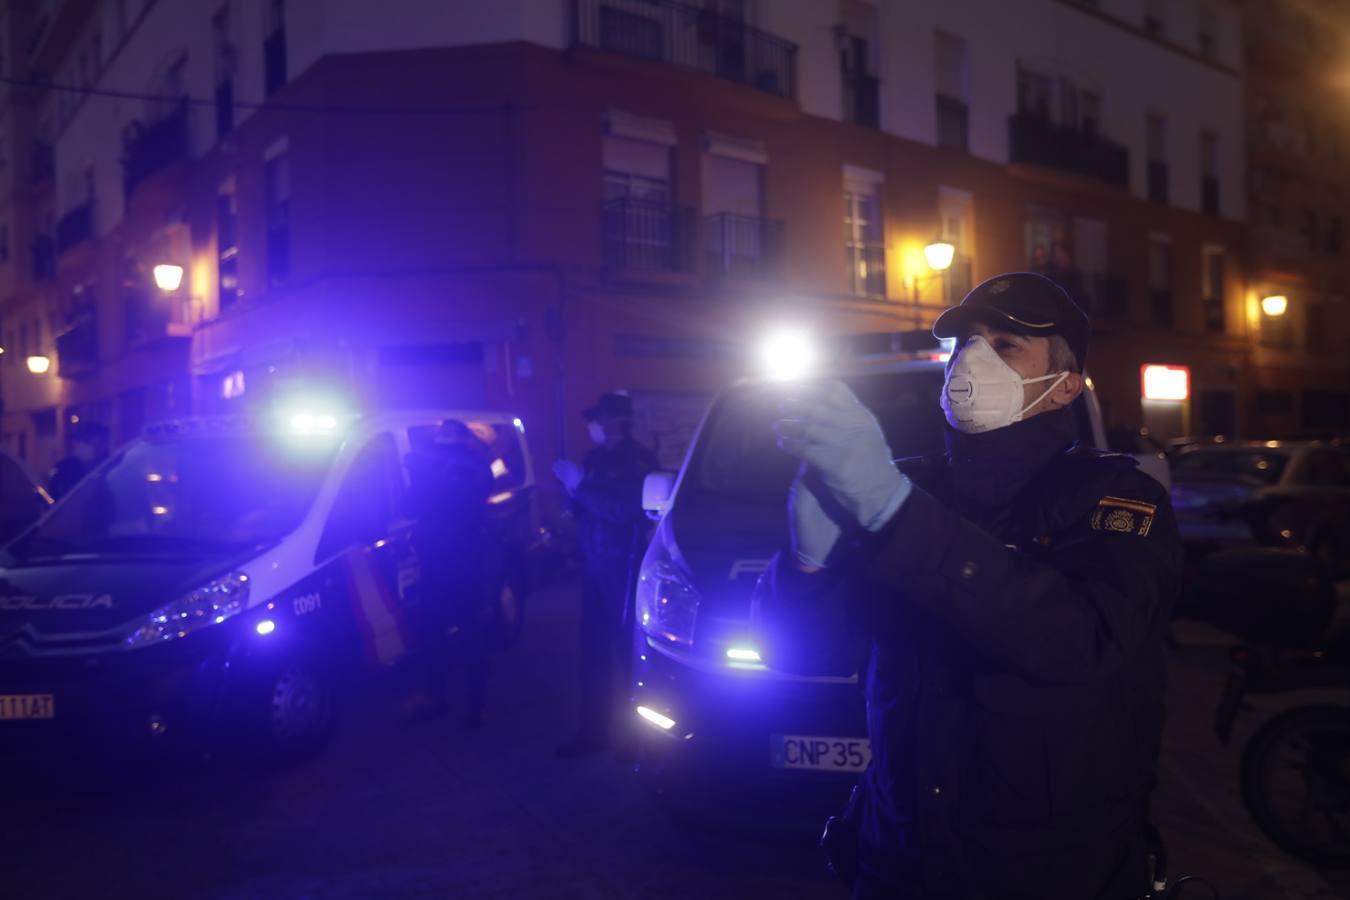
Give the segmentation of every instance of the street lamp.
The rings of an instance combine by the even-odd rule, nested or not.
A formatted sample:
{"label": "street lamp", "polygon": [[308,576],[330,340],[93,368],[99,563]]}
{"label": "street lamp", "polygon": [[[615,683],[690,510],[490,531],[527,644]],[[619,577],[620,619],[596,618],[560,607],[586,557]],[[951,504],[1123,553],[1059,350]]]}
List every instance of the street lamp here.
{"label": "street lamp", "polygon": [[170,264],[161,264],[153,267],[153,277],[158,288],[165,292],[173,292],[179,289],[183,279],[184,271],[182,266]]}
{"label": "street lamp", "polygon": [[51,361],[50,357],[43,355],[34,355],[26,357],[26,364],[30,373],[35,374],[46,374],[50,369],[51,365]]}
{"label": "street lamp", "polygon": [[1264,297],[1261,301],[1261,307],[1263,312],[1268,316],[1274,318],[1282,316],[1286,313],[1288,306],[1288,298],[1284,295],[1271,295]]}
{"label": "street lamp", "polygon": [[913,302],[917,305],[921,302],[920,292],[921,284],[930,280],[941,278],[947,269],[953,264],[955,249],[953,244],[947,241],[939,239],[928,244],[923,249],[923,255],[928,266],[931,271],[927,276],[912,276]]}

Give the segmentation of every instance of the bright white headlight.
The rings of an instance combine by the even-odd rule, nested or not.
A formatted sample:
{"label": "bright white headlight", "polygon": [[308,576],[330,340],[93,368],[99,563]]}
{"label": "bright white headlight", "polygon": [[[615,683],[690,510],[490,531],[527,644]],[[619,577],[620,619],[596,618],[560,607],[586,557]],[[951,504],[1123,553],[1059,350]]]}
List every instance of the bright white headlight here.
{"label": "bright white headlight", "polygon": [[766,376],[775,380],[791,380],[803,377],[813,369],[817,360],[817,352],[815,344],[805,332],[793,330],[784,330],[771,333],[760,343],[759,354],[760,367]]}

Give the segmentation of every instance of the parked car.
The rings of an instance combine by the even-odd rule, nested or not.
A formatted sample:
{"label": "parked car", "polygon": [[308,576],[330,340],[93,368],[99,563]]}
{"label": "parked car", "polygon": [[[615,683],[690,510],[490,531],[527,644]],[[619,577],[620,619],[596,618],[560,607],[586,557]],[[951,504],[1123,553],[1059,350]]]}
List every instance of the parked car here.
{"label": "parked car", "polygon": [[[792,675],[769,668],[752,640],[750,617],[752,588],[787,539],[786,494],[799,463],[776,449],[771,424],[779,414],[780,381],[745,380],[721,391],[711,403],[679,473],[654,473],[645,484],[644,505],[661,519],[640,566],[632,607],[635,622],[633,704],[642,724],[637,767],[645,782],[680,804],[734,811],[748,795],[756,806],[781,804],[798,813],[813,794],[833,805],[871,759],[856,669],[848,667],[815,678]],[[896,457],[943,453],[943,417],[937,401],[944,378],[944,353],[911,353],[839,362],[832,373],[844,378],[878,418]],[[1075,407],[1082,443],[1105,446],[1099,403],[1089,387]],[[1156,472],[1161,457],[1145,457]]]}
{"label": "parked car", "polygon": [[1350,573],[1350,449],[1314,442],[1246,441],[1190,447],[1172,459],[1172,499],[1183,539],[1200,551],[1253,545],[1303,548],[1321,562],[1329,576],[1338,577]]}
{"label": "parked car", "polygon": [[321,749],[337,713],[339,675],[369,666],[395,664],[408,647],[401,624],[407,604],[416,602],[417,562],[402,504],[408,453],[446,417],[463,420],[494,452],[495,491],[489,501],[498,515],[527,514],[534,480],[520,420],[501,412],[430,410],[339,416],[307,412],[276,419],[200,419],[157,426],[113,455],[0,554],[0,754],[56,756],[92,749],[102,753],[174,748],[229,751],[270,761],[296,761]]}
{"label": "parked car", "polygon": [[29,469],[20,460],[4,451],[0,451],[0,546],[2,546],[39,518],[51,504],[51,499]]}

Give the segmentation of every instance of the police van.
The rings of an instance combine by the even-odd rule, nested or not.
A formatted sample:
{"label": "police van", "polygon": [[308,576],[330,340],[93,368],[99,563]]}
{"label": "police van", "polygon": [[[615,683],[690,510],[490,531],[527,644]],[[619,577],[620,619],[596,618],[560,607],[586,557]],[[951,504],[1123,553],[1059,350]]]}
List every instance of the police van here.
{"label": "police van", "polygon": [[417,563],[405,514],[406,460],[448,417],[463,421],[489,449],[495,483],[489,506],[501,530],[527,530],[533,475],[521,421],[510,414],[449,409],[347,416],[307,411],[252,418],[201,419],[157,425],[120,450],[0,554],[0,753],[118,752],[168,746],[236,750],[265,760],[293,761],[319,750],[332,729],[341,674],[366,665],[390,667],[409,650],[405,618],[416,599]]}
{"label": "police van", "polygon": [[[800,809],[814,791],[824,803],[835,804],[871,759],[857,671],[843,670],[821,677],[800,677],[767,667],[750,631],[751,592],[775,553],[788,544],[786,496],[799,463],[776,448],[773,429],[786,379],[797,373],[795,363],[769,359],[775,375],[742,381],[719,392],[708,409],[679,472],[651,474],[644,486],[644,507],[660,520],[639,568],[633,598],[634,644],[632,702],[640,724],[638,771],[645,781],[682,805],[703,806],[708,800],[725,812],[745,801]],[[817,371],[844,379],[878,419],[896,458],[943,453],[943,418],[938,401],[950,348],[925,334],[870,335],[844,342]],[[1075,409],[1082,443],[1105,447],[1100,407],[1090,380]],[[775,352],[795,358],[808,354],[806,343],[779,339]],[[1165,459],[1150,455],[1140,463],[1153,476],[1166,479]]]}

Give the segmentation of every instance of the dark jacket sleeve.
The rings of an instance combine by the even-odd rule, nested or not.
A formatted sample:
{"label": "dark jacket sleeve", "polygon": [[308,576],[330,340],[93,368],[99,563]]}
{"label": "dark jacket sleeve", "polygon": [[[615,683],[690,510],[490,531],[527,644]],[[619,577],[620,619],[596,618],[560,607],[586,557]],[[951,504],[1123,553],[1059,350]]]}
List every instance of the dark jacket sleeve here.
{"label": "dark jacket sleeve", "polygon": [[[1043,683],[1083,682],[1108,673],[1130,658],[1167,620],[1181,577],[1182,553],[1168,497],[1158,482],[1132,469],[1118,469],[1091,487],[1092,493],[1073,498],[1072,513],[1036,555],[1010,548],[916,487],[887,532],[867,572],[888,603],[911,602],[952,627],[989,659]],[[1108,522],[1112,510],[1123,514]],[[1149,506],[1156,511],[1144,521]]]}
{"label": "dark jacket sleeve", "polygon": [[572,500],[576,506],[601,519],[620,524],[630,523],[642,517],[642,494],[644,477],[656,468],[655,458],[646,450],[636,452],[632,459],[626,460],[615,478],[595,477],[593,465],[584,465],[585,476],[573,494]]}

